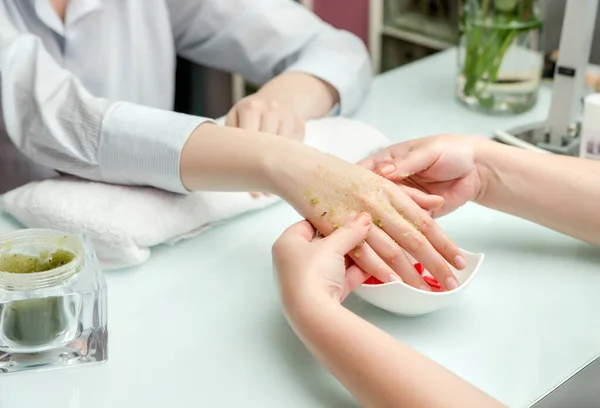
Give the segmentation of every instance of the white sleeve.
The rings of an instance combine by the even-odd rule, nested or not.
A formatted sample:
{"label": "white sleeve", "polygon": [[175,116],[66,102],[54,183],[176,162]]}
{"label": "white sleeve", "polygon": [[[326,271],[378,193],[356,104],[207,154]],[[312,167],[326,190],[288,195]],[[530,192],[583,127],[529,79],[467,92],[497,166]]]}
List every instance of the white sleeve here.
{"label": "white sleeve", "polygon": [[84,178],[118,184],[144,185],[181,193],[187,192],[180,179],[179,168],[180,153],[191,132],[200,124],[208,119],[175,113],[124,102],[113,102],[92,96],[72,73],[60,67],[45,49],[40,39],[32,35],[18,32],[0,11],[0,124],[13,142],[24,154],[36,162],[52,169]]}
{"label": "white sleeve", "polygon": [[320,78],[332,85],[340,94],[341,114],[352,113],[360,104],[369,87],[372,74],[369,54],[361,40],[348,32],[336,29],[325,23],[304,7],[291,0],[168,0],[176,45],[179,54],[204,65],[241,74],[245,78],[258,84],[262,84],[284,71],[298,71],[308,73]]}

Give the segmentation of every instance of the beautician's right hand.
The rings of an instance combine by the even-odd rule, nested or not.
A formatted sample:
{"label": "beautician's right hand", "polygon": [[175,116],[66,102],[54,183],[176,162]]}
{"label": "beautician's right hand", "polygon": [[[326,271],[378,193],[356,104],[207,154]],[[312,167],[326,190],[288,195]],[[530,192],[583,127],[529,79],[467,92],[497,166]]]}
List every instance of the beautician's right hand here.
{"label": "beautician's right hand", "polygon": [[432,215],[435,219],[455,210],[469,201],[475,200],[482,190],[482,179],[476,161],[476,150],[478,146],[484,146],[492,142],[480,140],[471,136],[449,135],[438,135],[412,140],[387,147],[358,164],[377,173],[402,186],[410,186],[419,189],[425,193],[444,197],[443,205],[433,210]]}
{"label": "beautician's right hand", "polygon": [[458,269],[464,269],[467,264],[457,247],[434,221],[407,193],[392,182],[365,169],[332,156],[316,152],[298,161],[289,161],[289,167],[277,168],[278,193],[298,210],[321,234],[328,236],[337,228],[346,224],[360,212],[370,213],[374,224],[365,242],[348,254],[361,269],[384,282],[395,281],[399,277],[406,283],[414,287],[429,290],[428,285],[417,272],[402,248],[419,262],[448,290],[455,289],[458,285],[456,278],[448,266],[447,261]]}

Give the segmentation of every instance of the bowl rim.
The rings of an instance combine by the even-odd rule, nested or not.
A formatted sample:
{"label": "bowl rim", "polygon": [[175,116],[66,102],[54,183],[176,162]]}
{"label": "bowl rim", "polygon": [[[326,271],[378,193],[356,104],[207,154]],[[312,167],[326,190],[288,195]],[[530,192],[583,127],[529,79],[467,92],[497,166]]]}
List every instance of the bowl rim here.
{"label": "bowl rim", "polygon": [[440,297],[449,296],[461,292],[471,281],[473,279],[485,257],[485,253],[475,253],[461,249],[460,250],[461,252],[478,257],[478,265],[465,282],[455,289],[451,291],[437,292],[429,292],[415,288],[402,281],[389,282],[380,284],[362,284],[354,290],[363,289],[371,291],[379,288],[395,286],[401,286],[408,289],[425,296],[435,296]]}

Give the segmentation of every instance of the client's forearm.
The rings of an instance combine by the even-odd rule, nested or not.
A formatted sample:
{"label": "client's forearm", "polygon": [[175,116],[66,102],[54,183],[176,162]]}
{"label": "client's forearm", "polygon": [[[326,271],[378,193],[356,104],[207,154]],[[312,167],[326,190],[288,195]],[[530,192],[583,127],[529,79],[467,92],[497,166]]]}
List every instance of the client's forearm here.
{"label": "client's forearm", "polygon": [[476,155],[483,182],[482,192],[477,200],[482,205],[532,221],[593,244],[600,245],[600,162],[596,161],[558,155],[542,154],[492,142],[481,142],[476,145]]}
{"label": "client's forearm", "polygon": [[340,305],[327,302],[319,304],[313,299],[302,307],[295,305],[289,309],[288,317],[296,332],[311,352],[354,396],[364,407],[377,408],[417,407],[438,408],[456,407],[467,408],[495,408],[503,405],[424,356],[411,349],[349,311]]}
{"label": "client's forearm", "polygon": [[306,157],[316,154],[314,150],[298,142],[278,136],[226,127],[206,123],[199,126],[192,134],[181,152],[180,165],[180,176],[185,187],[190,190],[221,191],[260,191],[280,194],[276,180],[283,166],[288,168],[306,163]]}

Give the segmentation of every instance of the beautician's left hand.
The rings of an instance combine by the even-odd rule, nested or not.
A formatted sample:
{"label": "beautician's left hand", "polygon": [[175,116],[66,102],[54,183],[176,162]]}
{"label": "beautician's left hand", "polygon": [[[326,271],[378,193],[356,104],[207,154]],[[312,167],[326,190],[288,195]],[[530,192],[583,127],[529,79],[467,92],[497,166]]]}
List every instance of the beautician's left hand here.
{"label": "beautician's left hand", "polygon": [[[240,100],[228,113],[225,122],[226,126],[279,135],[285,137],[303,142],[305,135],[305,125],[307,120],[323,117],[339,102],[339,94],[330,84],[312,75],[300,72],[285,72],[271,79],[255,93]],[[260,197],[262,193],[250,193],[254,197]]]}
{"label": "beautician's left hand", "polygon": [[[279,135],[285,137],[299,141],[303,141],[305,134],[305,120],[297,111],[292,104],[282,101],[270,92],[260,91],[256,93],[248,96],[240,100],[229,112],[226,118],[226,126]],[[263,193],[251,192],[250,195],[255,198],[265,195]]]}
{"label": "beautician's left hand", "polygon": [[345,255],[361,244],[366,237],[372,225],[370,215],[366,213],[359,213],[355,218],[326,237],[316,236],[316,231],[308,221],[302,221],[288,228],[273,245],[273,261],[284,302],[297,302],[299,297],[304,300],[313,299],[319,297],[333,299],[338,302],[342,301],[351,291],[363,283],[370,276],[355,265],[347,266]]}
{"label": "beautician's left hand", "polygon": [[240,100],[229,112],[226,119],[226,126],[235,127],[255,131],[279,135],[300,141],[304,140],[305,130],[305,120],[297,110],[290,104],[280,100],[264,92],[259,91],[256,93],[248,96]]}

